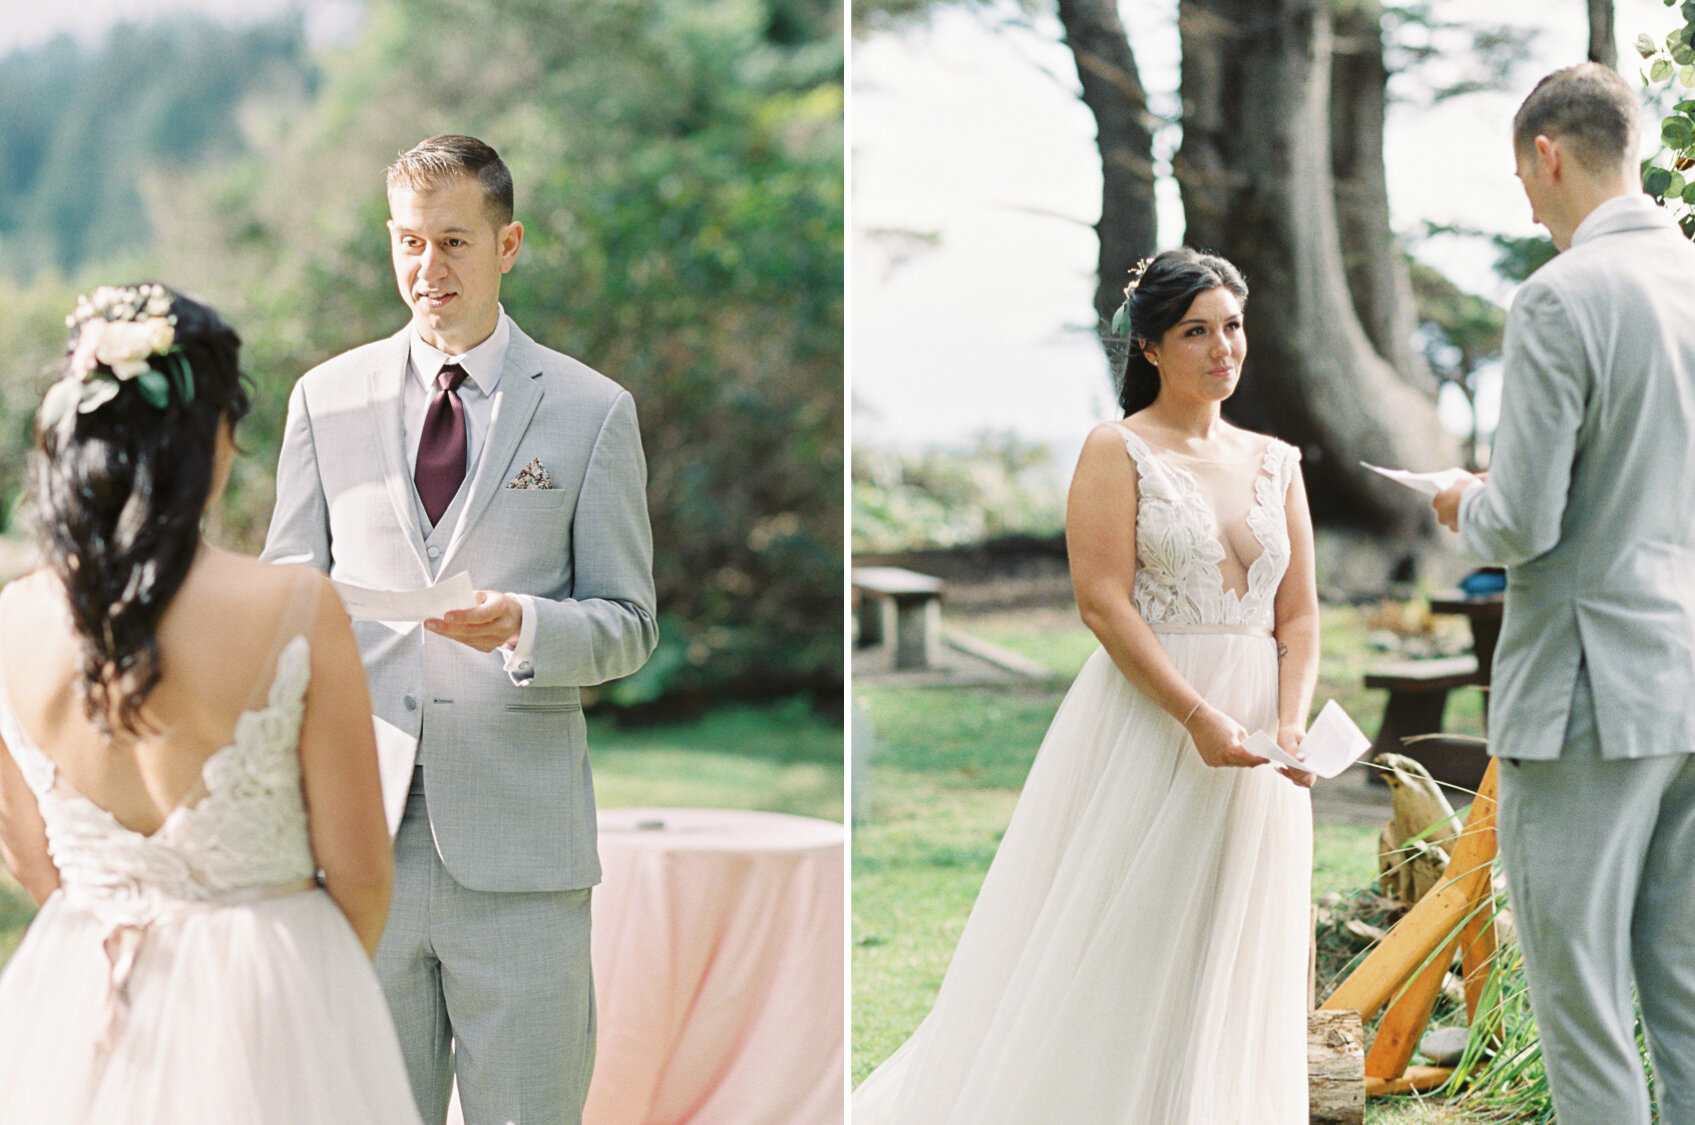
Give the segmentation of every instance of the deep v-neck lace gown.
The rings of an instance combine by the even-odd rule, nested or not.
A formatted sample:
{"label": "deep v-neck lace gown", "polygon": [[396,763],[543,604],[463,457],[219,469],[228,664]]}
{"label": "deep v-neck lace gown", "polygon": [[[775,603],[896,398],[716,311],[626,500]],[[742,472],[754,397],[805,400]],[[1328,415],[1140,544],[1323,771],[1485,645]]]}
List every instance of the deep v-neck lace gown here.
{"label": "deep v-neck lace gown", "polygon": [[70,786],[22,728],[0,681],[0,732],[37,800],[63,886],[48,898],[0,977],[0,1121],[49,1125],[419,1125],[389,1013],[369,961],[344,915],[317,885],[301,788],[298,740],[310,662],[307,637],[297,635],[280,650],[265,704],[241,714],[233,742],[209,757],[202,771],[204,793],[176,809],[151,835],[134,832]]}
{"label": "deep v-neck lace gown", "polygon": [[[1208,768],[1179,723],[1129,684],[1103,650],[1096,650],[1067,694],[1041,746],[931,1012],[910,1039],[868,1077],[852,1098],[853,1125],[1303,1125],[1308,1120],[1305,1030],[1311,836],[1309,795],[1270,768]],[[1272,603],[1290,558],[1284,503],[1297,460],[1295,448],[1273,440],[1256,464],[1185,467],[1122,429],[1138,474],[1137,558],[1133,600],[1180,672],[1212,703],[1250,729],[1276,733],[1278,676]],[[1246,578],[1245,588],[1226,588],[1221,565]]]}

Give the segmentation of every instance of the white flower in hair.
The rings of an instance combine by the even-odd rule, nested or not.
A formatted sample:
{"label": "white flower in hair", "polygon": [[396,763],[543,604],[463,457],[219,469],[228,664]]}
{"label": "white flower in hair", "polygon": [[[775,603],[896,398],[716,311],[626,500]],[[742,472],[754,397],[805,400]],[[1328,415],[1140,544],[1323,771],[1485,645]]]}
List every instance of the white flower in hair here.
{"label": "white flower in hair", "polygon": [[[67,362],[66,375],[48,391],[39,414],[42,427],[51,428],[72,412],[89,414],[116,397],[122,384],[133,381],[146,401],[155,408],[164,409],[174,388],[184,403],[192,401],[194,393],[192,373],[175,340],[176,317],[171,313],[171,297],[162,285],[119,287],[101,286],[91,296],[78,296],[76,310],[66,318],[67,327],[76,330],[75,343]],[[163,370],[153,365],[154,357],[164,357]]]}

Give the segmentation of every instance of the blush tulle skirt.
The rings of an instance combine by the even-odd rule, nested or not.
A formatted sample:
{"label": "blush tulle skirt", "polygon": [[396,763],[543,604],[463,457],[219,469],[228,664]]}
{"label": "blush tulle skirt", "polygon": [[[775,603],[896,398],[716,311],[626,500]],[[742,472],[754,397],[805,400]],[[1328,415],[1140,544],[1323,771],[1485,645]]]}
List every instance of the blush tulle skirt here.
{"label": "blush tulle skirt", "polygon": [[[853,1125],[1303,1125],[1307,1120],[1306,1024],[1312,827],[1309,795],[1269,767],[1213,769],[1204,764],[1179,724],[1128,683],[1103,650],[1096,650],[1069,691],[1041,746],[932,1009],[913,1035],[870,1075],[851,1097]],[[1213,704],[1252,729],[1275,733],[1278,678],[1274,640],[1244,634],[1174,634],[1160,639],[1179,670]]]}
{"label": "blush tulle skirt", "polygon": [[0,978],[0,1120],[39,1125],[142,1125],[419,1125],[390,1015],[369,960],[343,915],[323,890],[308,890],[240,905],[182,910],[149,926],[127,979],[128,1007],[113,1020],[113,963],[105,947],[112,925],[58,892],[45,903]]}

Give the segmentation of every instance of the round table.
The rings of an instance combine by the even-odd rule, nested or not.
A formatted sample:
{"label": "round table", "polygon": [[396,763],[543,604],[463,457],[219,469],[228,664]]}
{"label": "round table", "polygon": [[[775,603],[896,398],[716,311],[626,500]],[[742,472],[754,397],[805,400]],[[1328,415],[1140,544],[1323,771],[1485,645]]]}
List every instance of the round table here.
{"label": "round table", "polygon": [[845,827],[839,823],[777,813],[703,809],[604,809],[598,819],[603,882],[594,890],[592,948],[598,1007],[597,1062],[584,1116],[584,1125],[840,1125],[844,1116],[844,895]]}

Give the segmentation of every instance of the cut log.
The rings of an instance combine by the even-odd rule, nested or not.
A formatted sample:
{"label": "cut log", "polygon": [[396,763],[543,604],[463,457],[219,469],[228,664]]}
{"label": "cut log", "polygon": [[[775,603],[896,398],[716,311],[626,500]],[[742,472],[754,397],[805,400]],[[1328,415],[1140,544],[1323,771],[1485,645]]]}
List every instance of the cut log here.
{"label": "cut log", "polygon": [[1326,1125],[1359,1125],[1363,1122],[1366,1095],[1364,1067],[1365,1059],[1363,1027],[1358,1012],[1344,1010],[1319,1010],[1308,1013],[1309,1102],[1311,1122]]}

